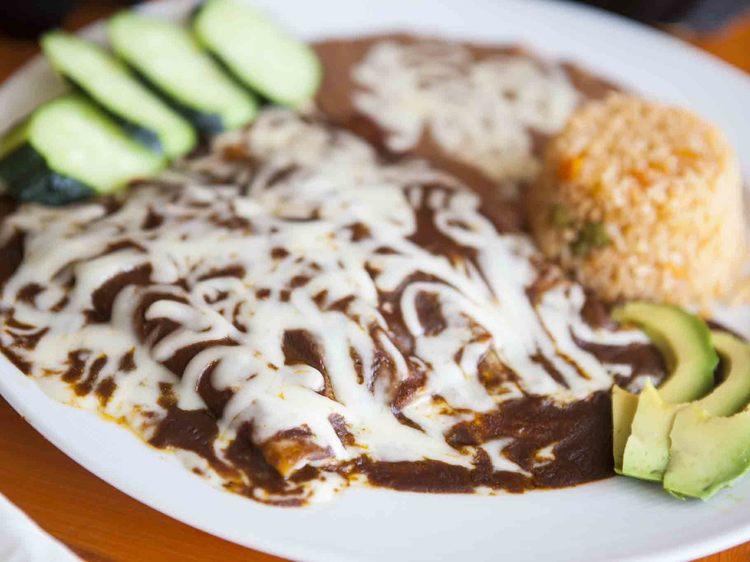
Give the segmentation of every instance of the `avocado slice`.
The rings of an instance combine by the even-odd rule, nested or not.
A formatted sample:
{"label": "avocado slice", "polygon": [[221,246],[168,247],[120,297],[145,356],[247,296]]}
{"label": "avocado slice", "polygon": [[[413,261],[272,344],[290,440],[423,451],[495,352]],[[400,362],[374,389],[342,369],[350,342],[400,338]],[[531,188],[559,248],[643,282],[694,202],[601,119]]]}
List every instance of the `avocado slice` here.
{"label": "avocado slice", "polygon": [[635,415],[638,404],[638,395],[629,392],[616,385],[612,387],[613,439],[613,444],[614,466],[615,470],[618,474],[622,474],[622,467],[625,448],[630,432],[633,419]]}
{"label": "avocado slice", "polygon": [[723,381],[706,397],[696,402],[695,405],[703,409],[712,416],[728,416],[738,412],[750,403],[750,345],[731,334],[713,330],[711,334],[712,344],[723,360],[725,376]]}
{"label": "avocado slice", "polygon": [[[730,485],[750,469],[750,408],[747,404],[750,384],[750,345],[729,334],[713,332],[712,337],[715,346],[727,366],[728,373],[723,383],[705,399],[681,409],[676,415],[670,436],[671,444],[670,457],[663,481],[664,488],[675,495],[708,499],[721,489]],[[743,404],[745,409],[727,418],[716,412],[730,410],[737,411]]]}
{"label": "avocado slice", "polygon": [[[647,384],[639,397],[637,410],[645,414],[633,422],[631,434],[644,436],[641,442],[649,445],[632,448],[632,457],[628,457],[629,450],[626,445],[625,456],[628,460],[624,463],[629,467],[639,467],[648,466],[654,479],[661,479],[670,459],[670,435],[675,419],[687,404],[670,404],[663,400],[659,392],[651,384]],[[740,368],[729,369],[723,382],[705,397],[690,404],[697,406],[712,416],[726,416],[737,412],[750,401],[750,377],[745,375]],[[711,334],[711,343],[723,356],[727,356],[727,349],[732,350],[732,340],[739,341],[728,334],[714,331]],[[641,423],[645,426],[636,428],[637,423]],[[652,424],[649,428],[646,424]]]}
{"label": "avocado slice", "polygon": [[665,357],[670,375],[657,391],[649,381],[639,396],[631,418],[627,413],[632,411],[636,396],[619,389],[613,389],[613,450],[615,461],[615,468],[619,473],[649,480],[660,481],[669,458],[669,432],[678,406],[704,396],[713,386],[713,372],[719,360],[711,344],[709,329],[701,319],[677,307],[643,302],[632,302],[615,310],[613,315],[619,322],[634,324],[643,329]]}

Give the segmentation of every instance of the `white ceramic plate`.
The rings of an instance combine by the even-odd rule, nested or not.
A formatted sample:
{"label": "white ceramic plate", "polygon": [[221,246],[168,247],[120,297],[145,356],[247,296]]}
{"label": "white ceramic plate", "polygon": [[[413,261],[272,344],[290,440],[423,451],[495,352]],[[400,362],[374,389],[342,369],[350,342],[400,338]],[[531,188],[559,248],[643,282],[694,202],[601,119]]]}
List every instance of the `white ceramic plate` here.
{"label": "white ceramic plate", "polygon": [[[4,358],[0,358],[0,393],[45,437],[90,471],[131,496],[176,519],[232,541],[294,559],[327,561],[508,560],[518,561],[683,560],[714,552],[750,539],[750,477],[708,503],[675,501],[657,487],[621,477],[570,489],[491,497],[456,495],[425,495],[378,490],[349,490],[328,504],[299,510],[269,507],[214,489],[187,471],[167,454],[149,448],[124,429],[90,414],[53,402]],[[575,60],[606,77],[648,95],[692,107],[721,126],[741,153],[745,178],[750,175],[750,81],[745,75],[667,36],[602,13],[565,4],[518,0],[315,0],[256,0],[299,34],[309,39],[380,31],[409,30],[475,40],[522,42],[547,55]],[[42,60],[28,64],[0,89],[0,130],[61,87]],[[175,18],[185,13],[192,3],[188,0],[153,3],[145,9]],[[750,336],[750,310],[735,311],[729,322]],[[101,27],[88,32],[101,35]]]}

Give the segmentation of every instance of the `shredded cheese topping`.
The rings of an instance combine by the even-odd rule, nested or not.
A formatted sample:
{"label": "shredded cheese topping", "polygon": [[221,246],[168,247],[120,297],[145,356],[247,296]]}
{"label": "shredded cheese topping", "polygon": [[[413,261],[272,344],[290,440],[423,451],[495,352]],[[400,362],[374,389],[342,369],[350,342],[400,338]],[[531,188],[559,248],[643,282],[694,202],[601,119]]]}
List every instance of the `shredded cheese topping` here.
{"label": "shredded cheese topping", "polygon": [[376,43],[353,71],[353,80],[361,89],[354,94],[355,107],[387,131],[387,146],[395,152],[404,152],[415,146],[427,132],[448,155],[478,167],[493,179],[529,180],[538,172],[539,163],[533,152],[533,133],[552,134],[560,130],[578,101],[578,94],[559,65],[547,64],[525,55],[498,55],[478,60],[462,45],[444,42],[418,42],[413,44],[386,41]]}
{"label": "shredded cheese topping", "polygon": [[[538,277],[533,246],[524,234],[501,234],[481,212],[479,197],[452,178],[418,161],[385,165],[363,140],[280,109],[266,110],[249,131],[220,138],[215,151],[164,182],[134,187],[116,209],[96,202],[61,209],[27,205],[4,221],[0,241],[4,244],[18,231],[25,235],[25,258],[2,290],[3,323],[0,343],[29,365],[30,375],[59,399],[123,420],[148,439],[165,416],[164,385],[170,386],[176,405],[183,410],[210,408],[217,414],[219,433],[213,447],[219,459],[242,427],[252,427],[252,439],[285,477],[306,466],[329,467],[362,456],[388,461],[436,460],[471,467],[475,449],[458,450],[446,444],[445,433],[451,426],[523,393],[550,396],[565,403],[609,387],[622,366],[606,366],[576,344],[574,338],[615,345],[646,341],[641,332],[594,330],[580,318],[585,296],[580,286],[561,279],[532,300],[526,292]],[[511,374],[503,384],[488,389],[478,373],[489,358]],[[495,469],[526,473],[500,454],[505,441],[485,444]],[[329,489],[337,477],[324,473],[307,494]],[[219,407],[206,397],[205,381],[227,401]],[[183,453],[188,465],[200,465],[197,456]],[[209,184],[208,177],[225,177],[225,185]],[[352,439],[344,439],[335,426],[344,426]],[[305,354],[316,361],[294,359]]]}

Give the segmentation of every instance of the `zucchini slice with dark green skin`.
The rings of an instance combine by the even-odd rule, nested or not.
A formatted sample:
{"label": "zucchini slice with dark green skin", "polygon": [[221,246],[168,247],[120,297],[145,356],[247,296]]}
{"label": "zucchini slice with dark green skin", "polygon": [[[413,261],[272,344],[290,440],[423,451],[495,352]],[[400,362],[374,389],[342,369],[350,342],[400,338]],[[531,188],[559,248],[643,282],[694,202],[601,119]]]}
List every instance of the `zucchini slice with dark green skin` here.
{"label": "zucchini slice with dark green skin", "polygon": [[189,31],[174,23],[130,12],[122,12],[111,19],[108,24],[109,38],[114,51],[132,67],[144,81],[154,88],[179,111],[194,123],[202,133],[209,134],[237,128],[250,122],[257,115],[258,101],[223,72],[210,55],[202,50]]}
{"label": "zucchini slice with dark green skin", "polygon": [[44,36],[41,42],[44,53],[55,70],[93,100],[120,123],[127,132],[150,148],[162,151],[171,159],[179,158],[192,150],[197,142],[196,133],[189,123],[146,87],[122,64],[98,45],[64,32],[56,31]]}
{"label": "zucchini slice with dark green skin", "polygon": [[71,94],[54,100],[39,107],[20,125],[12,129],[0,142],[0,174],[9,194],[19,200],[50,205],[60,205],[96,194],[108,194],[136,179],[152,176],[165,166],[167,160],[130,138],[105,114],[81,95]]}
{"label": "zucchini slice with dark green skin", "polygon": [[26,135],[26,130],[30,119],[24,118],[11,127],[0,139],[0,161],[8,154],[20,146],[24,142]]}
{"label": "zucchini slice with dark green skin", "polygon": [[241,83],[275,103],[291,106],[298,106],[313,98],[320,84],[322,75],[321,65],[314,51],[306,44],[292,37],[274,22],[270,20],[258,9],[241,0],[207,0],[196,12],[193,19],[193,27],[199,40]]}

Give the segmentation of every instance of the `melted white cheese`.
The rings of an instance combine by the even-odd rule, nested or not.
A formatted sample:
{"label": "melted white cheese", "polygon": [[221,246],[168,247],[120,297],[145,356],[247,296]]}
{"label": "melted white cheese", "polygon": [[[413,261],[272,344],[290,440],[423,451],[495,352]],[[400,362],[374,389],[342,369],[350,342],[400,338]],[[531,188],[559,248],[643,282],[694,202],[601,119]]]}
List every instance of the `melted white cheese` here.
{"label": "melted white cheese", "polygon": [[477,60],[468,49],[457,44],[425,42],[409,43],[385,41],[376,43],[353,71],[353,81],[363,89],[354,94],[355,107],[385,129],[387,147],[396,152],[404,152],[414,147],[427,131],[447,154],[478,167],[494,179],[529,180],[537,173],[539,164],[533,153],[532,131],[550,135],[560,130],[578,101],[578,94],[559,65],[547,65],[529,56],[517,54],[497,55]]}
{"label": "melted white cheese", "polygon": [[[157,403],[160,383],[174,383],[179,407],[189,410],[206,407],[198,391],[200,378],[213,365],[212,386],[233,391],[219,421],[218,457],[244,423],[252,422],[253,440],[261,444],[290,429],[306,427],[312,444],[327,452],[324,458],[300,457],[290,471],[308,464],[325,466],[366,454],[375,460],[400,461],[431,459],[471,467],[474,450],[460,451],[448,445],[443,434],[453,425],[524,392],[550,396],[561,401],[578,399],[610,386],[614,371],[572,343],[570,331],[593,341],[619,343],[642,340],[640,334],[591,330],[580,318],[583,295],[581,288],[563,281],[546,292],[536,308],[525,293],[536,277],[533,245],[522,235],[502,235],[479,211],[479,198],[453,179],[419,162],[384,165],[364,141],[281,110],[266,110],[248,132],[220,138],[215,151],[182,174],[186,185],[145,185],[132,189],[118,210],[108,214],[99,203],[53,209],[28,204],[4,222],[2,236],[6,241],[16,229],[26,232],[25,258],[2,292],[2,309],[31,328],[4,323],[2,343],[13,348],[14,336],[46,328],[34,350],[14,349],[34,366],[30,375],[60,392],[59,378],[68,366],[69,351],[86,350],[86,366],[103,356],[108,357],[93,386],[110,376],[118,386],[106,405],[92,393],[80,396],[68,391],[62,399],[124,420],[148,438],[165,410]],[[117,294],[109,323],[86,322],[96,289],[115,276],[147,264],[152,268],[148,286],[127,286]],[[476,254],[473,263],[431,253],[413,241],[420,204],[431,209],[435,229]],[[314,337],[326,372],[307,365],[285,365],[284,334],[302,329]],[[136,310],[147,292],[174,295],[177,299],[159,298],[144,310],[146,320],[166,319],[178,326],[154,345],[139,340],[135,324]],[[403,354],[379,305],[379,297],[400,287],[399,314],[413,341],[413,357]],[[480,361],[491,350],[517,376],[499,391],[488,391],[477,374]],[[400,410],[422,430],[403,424],[394,415],[393,392],[413,371],[417,364],[426,378]],[[162,364],[179,350],[206,341],[221,341],[195,354],[179,379]],[[437,300],[445,326],[437,332],[424,329],[417,300],[427,293]],[[235,185],[203,185],[195,174],[208,170],[234,173]],[[500,454],[500,442],[485,446],[498,469],[524,472]],[[355,442],[345,445],[332,426],[331,415],[342,417]],[[254,167],[222,157],[227,146],[253,157]],[[565,387],[532,357],[541,353],[564,377]],[[41,287],[31,303],[19,298],[19,291],[33,282]],[[120,370],[117,360],[134,348],[134,371]],[[241,266],[240,275],[209,275],[230,266]],[[152,212],[163,220],[151,229],[142,226]],[[353,224],[366,226],[368,236],[354,237]],[[111,253],[111,244],[125,239],[133,244]],[[329,306],[345,297],[350,300],[345,308]],[[362,361],[359,377],[352,352]],[[439,183],[440,189],[428,191],[423,186]]]}

